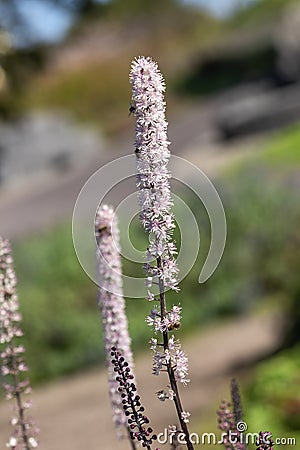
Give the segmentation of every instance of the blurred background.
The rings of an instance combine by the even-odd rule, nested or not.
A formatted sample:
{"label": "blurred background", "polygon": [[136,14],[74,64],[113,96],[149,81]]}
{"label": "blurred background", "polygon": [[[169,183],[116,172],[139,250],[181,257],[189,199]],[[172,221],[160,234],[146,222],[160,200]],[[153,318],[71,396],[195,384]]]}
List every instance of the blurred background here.
{"label": "blurred background", "polygon": [[[300,277],[300,206],[299,201],[300,127],[300,0],[125,0],[0,0],[0,234],[12,240],[19,283],[19,291],[30,376],[35,388],[33,413],[40,423],[42,447],[49,450],[97,447],[125,449],[129,443],[116,441],[110,418],[100,321],[96,303],[97,289],[81,269],[74,252],[71,235],[71,216],[76,197],[87,178],[106,162],[133,151],[134,117],[127,117],[131,94],[128,79],[131,60],[138,55],[150,55],[158,62],[167,84],[167,113],[172,152],[194,162],[213,180],[223,202],[228,222],[228,239],[223,258],[215,274],[203,286],[196,282],[210,243],[209,222],[204,208],[188,190],[174,183],[174,189],[190,206],[201,226],[201,247],[196,266],[181,284],[181,293],[169,296],[169,304],[180,302],[183,308],[183,327],[178,331],[191,362],[191,385],[183,390],[184,407],[192,413],[191,430],[199,433],[215,431],[217,427],[215,412],[222,397],[228,398],[230,377],[235,376],[240,380],[248,431],[271,430],[275,436],[296,437],[300,443]],[[143,320],[150,310],[148,302],[127,299],[127,306],[139,384],[146,408],[158,431],[175,420],[172,407],[159,402],[154,395],[163,382],[151,375],[151,356],[147,343],[151,334]],[[8,430],[8,405],[2,400],[0,404],[0,446],[4,447]],[[145,237],[136,220],[131,226],[131,237],[137,248],[145,249]],[[127,274],[142,270],[124,259],[124,270]]]}

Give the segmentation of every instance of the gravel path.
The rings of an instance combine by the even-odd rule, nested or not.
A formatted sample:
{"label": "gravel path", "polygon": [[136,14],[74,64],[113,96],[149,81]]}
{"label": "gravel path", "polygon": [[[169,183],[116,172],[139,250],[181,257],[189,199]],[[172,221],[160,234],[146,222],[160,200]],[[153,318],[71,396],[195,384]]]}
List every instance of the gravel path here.
{"label": "gravel path", "polygon": [[[207,423],[207,412],[212,406],[216,409],[221,399],[228,396],[228,387],[231,377],[239,373],[237,367],[241,364],[248,363],[273,350],[278,342],[274,330],[274,317],[264,315],[245,318],[228,322],[217,327],[208,328],[191,336],[183,344],[189,356],[191,383],[185,388],[181,389],[183,401],[186,409],[192,412],[193,418],[190,425],[190,431],[200,432],[195,426],[203,421]],[[117,441],[111,422],[111,413],[108,399],[106,373],[101,367],[85,373],[70,377],[35,389],[33,397],[35,406],[33,410],[34,416],[38,418],[41,431],[40,435],[41,449],[50,450],[63,450],[108,449],[121,450],[129,449],[128,443]],[[156,431],[161,432],[167,425],[175,422],[173,407],[168,402],[162,403],[156,399],[155,392],[163,387],[163,377],[151,376],[151,363],[150,350],[146,349],[145,355],[139,355],[136,362],[136,370],[139,388],[147,412]],[[7,424],[9,413],[8,404],[3,401],[0,405],[0,448],[4,450],[9,428]]]}

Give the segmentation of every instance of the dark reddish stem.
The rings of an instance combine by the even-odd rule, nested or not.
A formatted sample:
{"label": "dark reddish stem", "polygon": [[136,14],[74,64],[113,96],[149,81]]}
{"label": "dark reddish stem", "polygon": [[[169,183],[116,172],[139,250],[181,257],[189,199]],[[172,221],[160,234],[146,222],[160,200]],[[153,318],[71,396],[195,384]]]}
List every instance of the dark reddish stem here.
{"label": "dark reddish stem", "polygon": [[[171,388],[174,392],[174,401],[176,410],[181,427],[185,435],[186,445],[189,450],[193,450],[193,446],[189,438],[189,433],[187,425],[182,418],[182,414],[184,410],[182,404],[173,367],[170,360],[167,364],[167,370],[169,378]],[[164,284],[163,280],[159,277],[159,287],[160,295],[159,293],[160,301],[160,307],[161,321],[165,318],[167,313],[165,293]],[[169,350],[169,342],[168,331],[162,331],[163,339],[163,346],[164,350]],[[161,257],[157,257],[157,264],[158,270],[162,268]]]}

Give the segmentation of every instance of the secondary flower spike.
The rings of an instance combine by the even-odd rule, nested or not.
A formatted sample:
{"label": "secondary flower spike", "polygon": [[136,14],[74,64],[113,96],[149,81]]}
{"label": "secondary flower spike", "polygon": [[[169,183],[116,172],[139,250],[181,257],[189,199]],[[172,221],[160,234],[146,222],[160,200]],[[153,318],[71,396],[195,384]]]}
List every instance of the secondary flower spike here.
{"label": "secondary flower spike", "polygon": [[140,401],[140,397],[137,393],[137,389],[134,381],[134,377],[128,363],[120,351],[116,347],[112,347],[111,352],[111,362],[117,375],[116,378],[119,387],[119,391],[122,398],[122,406],[128,421],[128,425],[130,436],[133,442],[136,440],[140,442],[141,446],[150,450],[152,444],[157,438],[149,424],[149,420],[144,412],[145,410]]}
{"label": "secondary flower spike", "polygon": [[[171,240],[174,227],[174,220],[171,208],[173,204],[170,191],[170,174],[167,167],[170,156],[170,152],[168,148],[169,142],[167,136],[167,123],[165,117],[165,104],[164,99],[165,83],[156,63],[150,57],[140,57],[133,61],[130,74],[130,80],[132,87],[132,103],[136,120],[135,149],[137,169],[137,185],[139,192],[140,218],[146,231],[155,236],[148,248],[146,270],[149,283],[153,277],[158,277],[163,281],[164,286],[178,291],[178,282],[177,278],[178,270],[174,257],[177,252],[174,244]],[[150,263],[159,257],[161,261],[161,266],[153,268]]]}
{"label": "secondary flower spike", "polygon": [[238,429],[237,424],[235,418],[235,414],[232,410],[232,404],[224,400],[221,403],[219,408],[217,412],[218,418],[218,426],[222,433],[222,443],[226,450],[245,450],[244,444],[240,438],[241,434]]}
{"label": "secondary flower spike", "polygon": [[122,426],[127,426],[127,421],[124,413],[115,373],[111,361],[111,348],[116,347],[122,352],[132,371],[133,363],[133,359],[131,349],[131,340],[128,331],[128,324],[125,309],[125,303],[123,295],[122,280],[122,271],[119,250],[119,232],[117,223],[113,208],[103,204],[99,209],[96,216],[96,235],[98,246],[97,256],[98,260],[99,278],[99,288],[98,303],[101,311],[105,346],[106,359],[109,375],[109,393],[112,406],[114,424],[122,436]]}
{"label": "secondary flower spike", "polygon": [[7,444],[7,447],[14,450],[28,450],[39,447],[36,439],[36,435],[38,431],[34,422],[29,416],[27,412],[31,405],[30,401],[24,399],[24,395],[31,393],[29,381],[23,374],[28,370],[23,357],[25,350],[23,346],[18,341],[23,335],[20,325],[22,319],[19,309],[18,297],[16,291],[17,281],[13,265],[13,261],[11,249],[9,241],[0,237],[0,323],[1,371],[3,378],[8,380],[2,384],[6,391],[7,400],[14,399],[15,403],[13,416],[10,421],[13,428],[12,433]]}

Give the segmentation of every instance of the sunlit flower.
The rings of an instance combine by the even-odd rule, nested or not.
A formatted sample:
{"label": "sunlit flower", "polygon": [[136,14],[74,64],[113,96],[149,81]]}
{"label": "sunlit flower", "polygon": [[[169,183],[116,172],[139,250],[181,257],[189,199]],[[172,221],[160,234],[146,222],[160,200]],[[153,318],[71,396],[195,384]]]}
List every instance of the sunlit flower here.
{"label": "sunlit flower", "polygon": [[189,422],[189,418],[191,414],[189,412],[185,411],[184,410],[181,414],[181,416],[184,422],[187,423]]}
{"label": "sunlit flower", "polygon": [[135,147],[138,154],[136,159],[137,169],[137,186],[139,190],[139,200],[141,209],[140,217],[146,231],[153,234],[154,238],[148,247],[147,256],[148,263],[160,257],[162,263],[158,272],[153,273],[150,263],[147,271],[147,277],[157,276],[163,280],[166,287],[178,290],[178,282],[177,277],[178,269],[174,259],[175,250],[174,245],[171,241],[173,230],[175,226],[171,208],[173,204],[170,191],[170,174],[167,167],[170,156],[169,143],[167,136],[167,123],[165,117],[165,104],[164,99],[165,83],[156,63],[151,58],[139,57],[132,64],[130,75],[130,80],[132,87],[132,102],[136,119],[136,134]]}
{"label": "sunlit flower", "polygon": [[[155,333],[161,332],[162,343],[152,340],[151,345],[153,352],[153,374],[158,375],[165,370],[168,374],[171,390],[177,394],[171,396],[174,401],[181,427],[187,438],[189,433],[186,425],[188,418],[182,407],[177,388],[178,381],[184,384],[188,383],[188,361],[178,342],[170,347],[168,333],[180,327],[181,313],[181,306],[175,306],[168,312],[165,296],[165,292],[169,288],[179,292],[178,281],[178,269],[175,257],[177,253],[176,247],[173,241],[173,233],[175,226],[174,217],[171,209],[173,205],[170,188],[170,174],[167,167],[170,158],[169,143],[167,136],[167,124],[165,116],[165,103],[164,99],[165,83],[156,63],[150,57],[138,57],[132,63],[130,75],[130,80],[132,87],[132,107],[136,120],[135,149],[137,173],[137,186],[139,194],[140,214],[140,219],[145,231],[149,233],[149,244],[146,254],[146,262],[144,266],[146,273],[146,285],[148,289],[148,299],[154,301],[154,295],[149,295],[149,291],[153,285],[159,287],[160,311],[152,310],[146,321],[153,328]],[[161,393],[161,400],[165,398]]]}
{"label": "sunlit flower", "polygon": [[170,361],[173,368],[176,381],[183,383],[185,386],[190,380],[187,378],[188,374],[188,360],[184,352],[181,348],[180,340],[175,340],[175,336],[171,336],[169,340],[169,345],[168,349],[163,349],[161,345],[158,344],[156,339],[151,339],[151,348],[154,352],[153,361],[153,374],[158,375],[163,371],[166,371],[167,365],[169,361]]}

